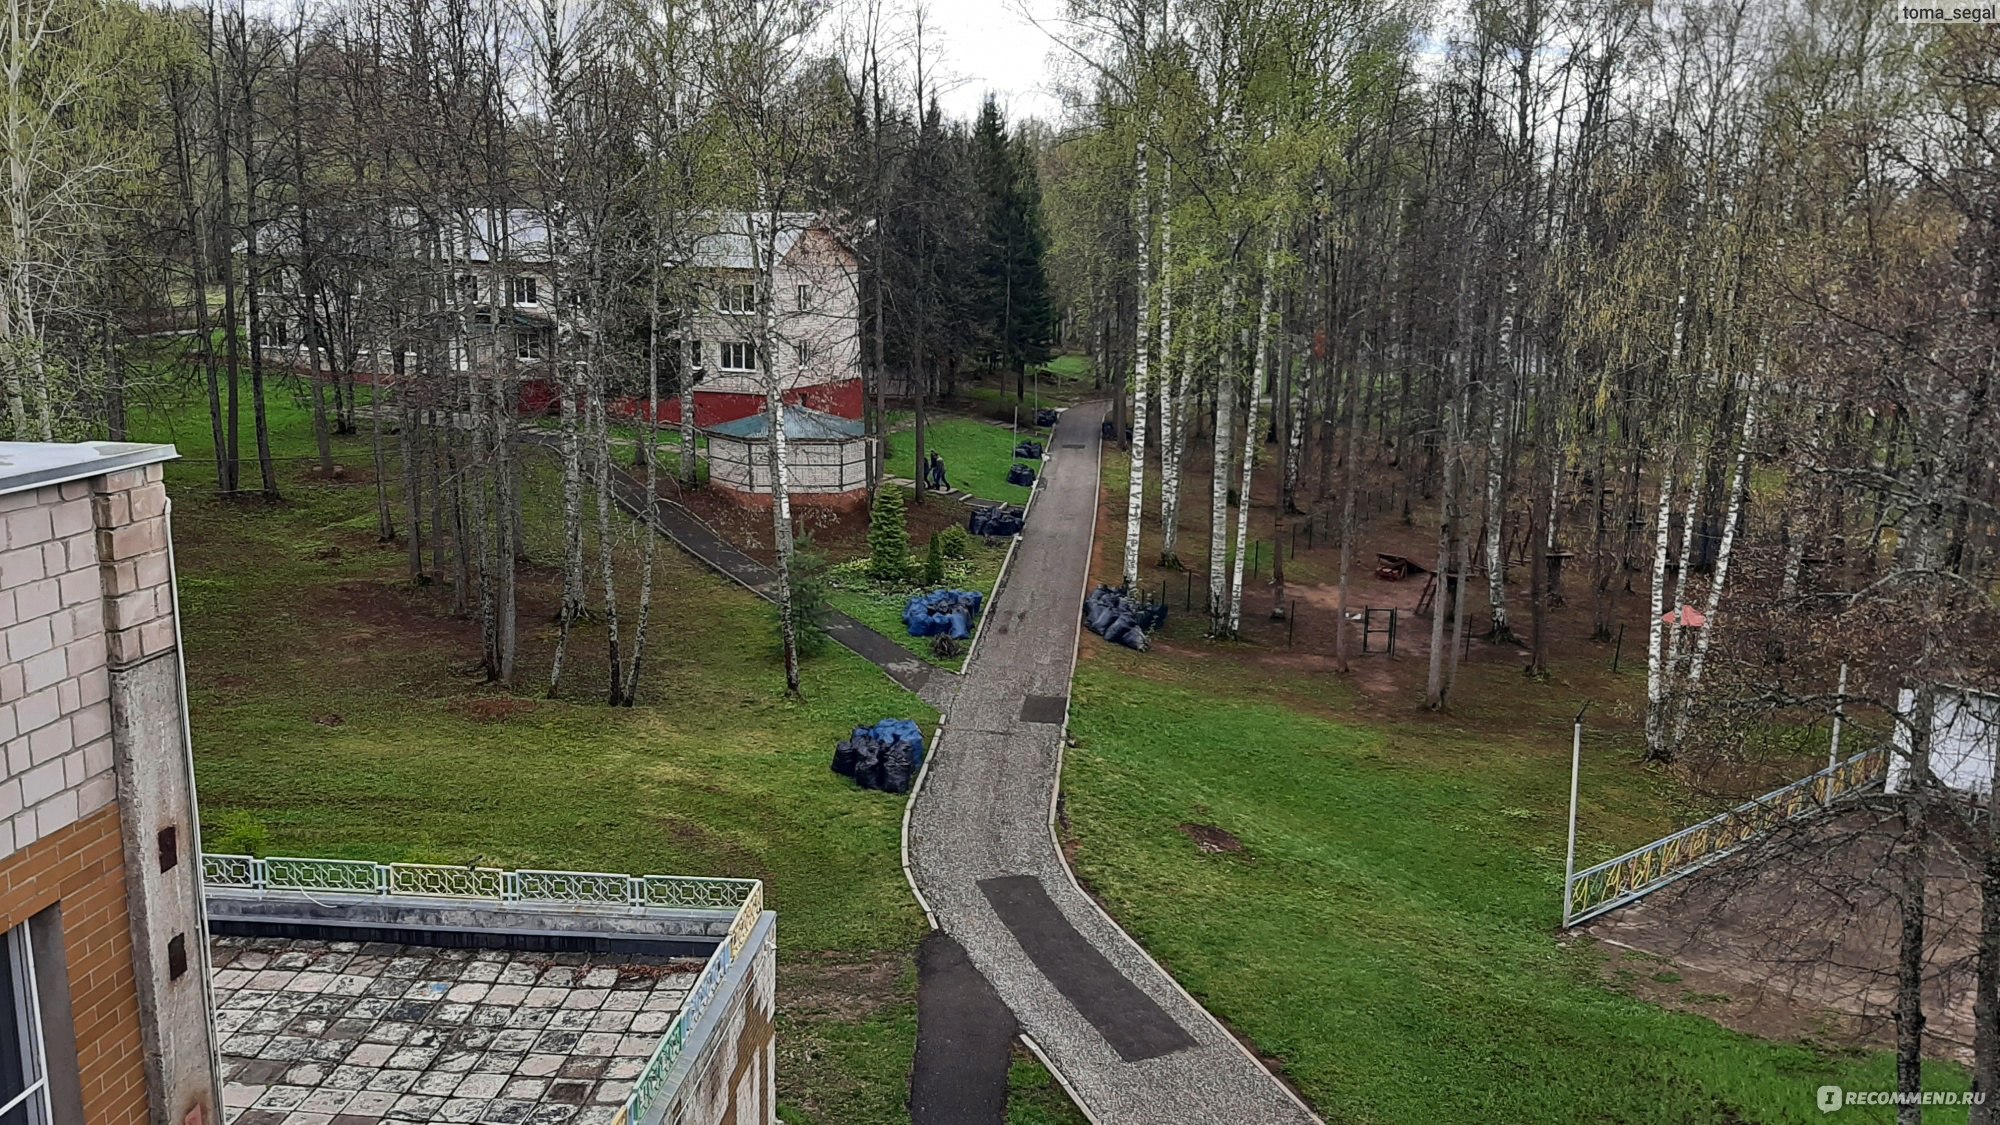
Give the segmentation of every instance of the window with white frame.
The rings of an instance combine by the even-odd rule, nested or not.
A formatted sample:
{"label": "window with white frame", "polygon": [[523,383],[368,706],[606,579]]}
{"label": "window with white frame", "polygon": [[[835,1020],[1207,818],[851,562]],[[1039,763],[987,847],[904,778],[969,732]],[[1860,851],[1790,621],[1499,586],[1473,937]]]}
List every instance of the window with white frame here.
{"label": "window with white frame", "polygon": [[50,1125],[52,1118],[32,950],[27,925],[18,926],[4,935],[5,972],[0,972],[0,1125]]}
{"label": "window with white frame", "polygon": [[796,309],[801,312],[809,311],[811,307],[811,291],[810,286],[803,284],[798,284],[795,289],[796,301]]}
{"label": "window with white frame", "polygon": [[731,283],[723,286],[720,293],[718,307],[720,311],[727,313],[747,314],[755,311],[757,299],[756,287],[754,283]]}
{"label": "window with white frame", "polygon": [[521,360],[540,360],[543,354],[541,335],[538,331],[530,329],[520,329],[515,332],[516,357]]}
{"label": "window with white frame", "polygon": [[724,341],[719,344],[719,366],[724,371],[755,371],[755,355],[753,345],[747,342],[733,341]]}
{"label": "window with white frame", "polygon": [[533,306],[538,304],[538,279],[533,276],[518,276],[510,279],[510,302],[515,305]]}
{"label": "window with white frame", "polygon": [[811,349],[806,341],[796,341],[795,346],[796,366],[802,370],[808,366],[811,358]]}

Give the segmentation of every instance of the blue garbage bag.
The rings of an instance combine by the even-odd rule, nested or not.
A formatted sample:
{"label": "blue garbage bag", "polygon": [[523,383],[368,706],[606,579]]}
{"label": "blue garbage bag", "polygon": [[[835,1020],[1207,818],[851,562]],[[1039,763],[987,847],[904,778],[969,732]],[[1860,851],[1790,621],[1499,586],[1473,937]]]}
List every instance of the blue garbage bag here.
{"label": "blue garbage bag", "polygon": [[979,591],[937,590],[910,598],[902,615],[909,636],[922,637],[946,634],[957,640],[967,640],[972,634],[972,624],[980,612],[983,596]]}
{"label": "blue garbage bag", "polygon": [[1086,628],[1110,642],[1142,652],[1149,648],[1146,623],[1150,621],[1155,629],[1165,621],[1165,606],[1159,603],[1141,604],[1135,601],[1125,589],[1099,585],[1085,598],[1083,610]]}
{"label": "blue garbage bag", "polygon": [[899,793],[908,791],[923,760],[925,749],[921,730],[913,720],[884,719],[869,727],[854,727],[851,739],[843,740],[836,748],[833,764],[833,771],[852,778],[863,788]]}
{"label": "blue garbage bag", "polygon": [[1024,519],[1024,509],[1001,505],[999,506],[974,508],[968,518],[967,530],[971,534],[986,537],[1002,537],[1016,535],[1022,530]]}

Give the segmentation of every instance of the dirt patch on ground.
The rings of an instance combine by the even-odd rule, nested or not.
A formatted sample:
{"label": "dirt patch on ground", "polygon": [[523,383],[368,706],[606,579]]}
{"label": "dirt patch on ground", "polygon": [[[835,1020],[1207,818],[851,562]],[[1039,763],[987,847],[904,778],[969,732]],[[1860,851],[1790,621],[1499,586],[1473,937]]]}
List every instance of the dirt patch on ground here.
{"label": "dirt patch on ground", "polygon": [[330,472],[322,469],[316,462],[298,473],[299,479],[325,484],[372,485],[377,477],[371,468],[362,468],[336,463]]}
{"label": "dirt patch on ground", "polygon": [[870,1018],[888,1006],[913,1000],[913,962],[905,953],[862,956],[830,952],[808,954],[796,960],[780,960],[778,972],[779,1009],[798,1018],[823,1019],[856,1022]]}
{"label": "dirt patch on ground", "polygon": [[[772,519],[768,510],[751,509],[713,488],[683,489],[670,480],[661,484],[660,495],[682,504],[728,542],[755,560],[770,566],[775,562]],[[841,562],[867,555],[868,509],[839,510],[806,505],[794,505],[794,535],[810,538],[815,548],[832,561]],[[906,522],[913,554],[920,554],[931,535],[945,528],[965,526],[970,509],[958,500],[932,493],[923,502],[906,504]]]}
{"label": "dirt patch on ground", "polygon": [[[1775,833],[1760,844],[1590,923],[1584,930],[1613,952],[1604,968],[1615,983],[1671,1007],[1698,1012],[1736,1030],[1766,1036],[1882,1048],[1893,1045],[1896,956],[1902,859],[1893,846],[1899,830],[1893,809],[1858,809],[1835,819]],[[1942,841],[1927,868],[1926,1043],[1936,1056],[1969,1062],[1972,1038],[1973,961],[1979,900],[1971,865]]]}
{"label": "dirt patch on ground", "polygon": [[517,717],[534,713],[540,705],[534,700],[492,696],[480,696],[453,701],[448,708],[454,714],[473,722],[484,724],[502,723]]}
{"label": "dirt patch on ground", "polygon": [[1183,821],[1175,829],[1192,840],[1199,851],[1210,854],[1239,853],[1246,851],[1243,842],[1232,833],[1217,826]]}

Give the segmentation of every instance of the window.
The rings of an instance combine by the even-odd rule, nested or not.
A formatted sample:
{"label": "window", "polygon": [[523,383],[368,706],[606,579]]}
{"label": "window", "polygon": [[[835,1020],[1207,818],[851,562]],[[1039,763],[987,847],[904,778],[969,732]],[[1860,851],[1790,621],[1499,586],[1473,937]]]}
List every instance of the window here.
{"label": "window", "polygon": [[477,301],[479,293],[479,285],[477,277],[471,274],[460,274],[455,279],[455,283],[458,299],[468,303]]}
{"label": "window", "polygon": [[802,340],[795,343],[796,357],[796,366],[802,370],[808,366],[810,359],[810,350],[808,344]]}
{"label": "window", "polygon": [[523,276],[510,279],[510,300],[512,304],[530,306],[538,304],[538,278],[531,276]]}
{"label": "window", "polygon": [[750,343],[725,341],[719,344],[720,357],[719,366],[726,371],[755,371],[754,348]]}
{"label": "window", "polygon": [[542,358],[542,343],[540,333],[533,330],[516,330],[515,337],[516,355],[519,360],[538,360]]}
{"label": "window", "polygon": [[723,286],[719,299],[719,310],[726,313],[750,313],[755,311],[757,304],[756,287],[754,283],[732,283]]}
{"label": "window", "polygon": [[808,311],[811,307],[811,292],[809,286],[801,284],[796,286],[796,309],[801,312]]}
{"label": "window", "polygon": [[48,1125],[51,1115],[33,952],[26,926],[18,926],[4,935],[5,968],[0,973],[0,1123],[7,1125]]}

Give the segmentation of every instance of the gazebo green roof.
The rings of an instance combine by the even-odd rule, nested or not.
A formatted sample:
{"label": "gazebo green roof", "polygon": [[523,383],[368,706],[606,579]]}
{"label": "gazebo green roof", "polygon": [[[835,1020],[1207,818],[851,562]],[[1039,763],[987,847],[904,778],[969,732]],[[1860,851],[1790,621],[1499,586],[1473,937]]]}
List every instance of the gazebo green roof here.
{"label": "gazebo green roof", "polygon": [[[834,442],[860,439],[866,435],[862,422],[795,405],[787,405],[783,411],[786,440],[793,442]],[[762,441],[768,438],[768,417],[764,411],[736,420],[707,427],[703,431],[712,436],[749,441]]]}

